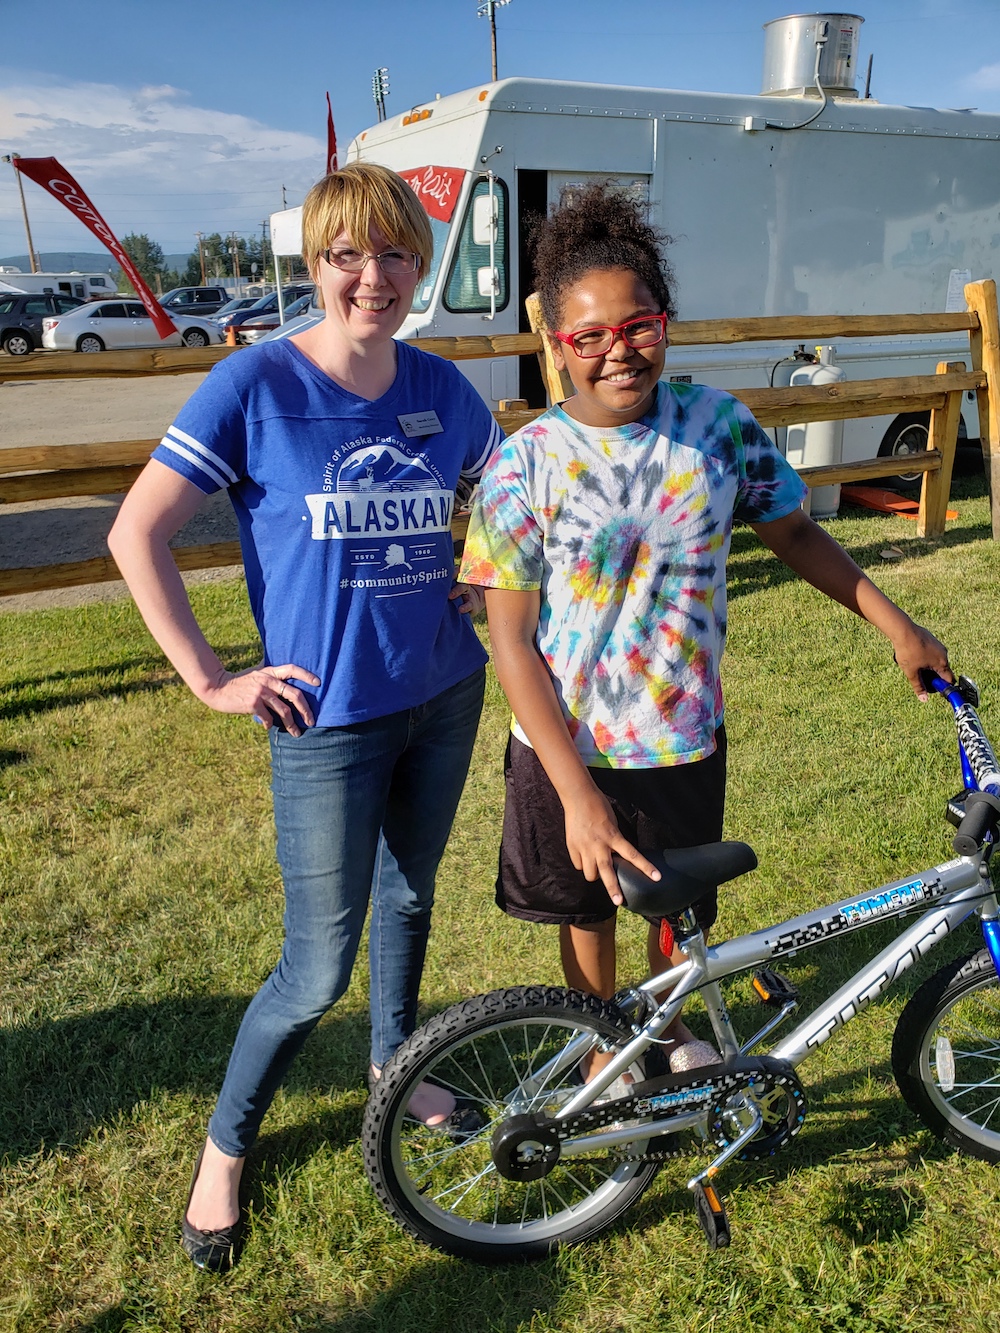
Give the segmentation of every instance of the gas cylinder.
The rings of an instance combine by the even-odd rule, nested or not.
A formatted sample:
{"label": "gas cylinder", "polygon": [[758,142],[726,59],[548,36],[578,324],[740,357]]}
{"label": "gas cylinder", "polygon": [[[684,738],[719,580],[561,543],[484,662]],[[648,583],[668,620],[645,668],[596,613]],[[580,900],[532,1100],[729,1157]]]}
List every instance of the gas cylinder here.
{"label": "gas cylinder", "polygon": [[[786,457],[795,469],[842,463],[843,448],[843,420],[801,423],[787,426]],[[835,363],[836,347],[822,346],[816,349],[820,359],[817,363],[797,367],[790,376],[790,386],[821,385],[846,380],[846,372]],[[810,514],[815,517],[831,517],[837,514],[840,501],[840,484],[811,488]]]}

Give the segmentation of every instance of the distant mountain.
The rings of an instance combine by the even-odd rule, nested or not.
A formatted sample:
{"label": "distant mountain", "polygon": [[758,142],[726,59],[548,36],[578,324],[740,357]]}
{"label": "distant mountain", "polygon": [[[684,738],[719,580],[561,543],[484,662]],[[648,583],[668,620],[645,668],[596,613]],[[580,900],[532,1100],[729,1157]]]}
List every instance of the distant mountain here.
{"label": "distant mountain", "polygon": [[[71,272],[110,273],[116,280],[121,270],[117,262],[105,251],[95,252],[40,252],[39,257],[43,272]],[[26,253],[0,259],[0,266],[15,266],[25,273],[31,273],[31,262]],[[169,254],[164,256],[166,267],[183,273],[189,257],[189,252],[182,254]]]}

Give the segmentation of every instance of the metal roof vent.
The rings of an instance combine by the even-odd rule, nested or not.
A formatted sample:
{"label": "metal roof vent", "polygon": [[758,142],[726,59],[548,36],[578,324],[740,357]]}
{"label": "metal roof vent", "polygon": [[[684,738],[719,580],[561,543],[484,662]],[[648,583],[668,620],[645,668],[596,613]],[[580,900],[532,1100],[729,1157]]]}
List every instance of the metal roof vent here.
{"label": "metal roof vent", "polygon": [[863,18],[854,14],[832,13],[789,15],[764,24],[765,42],[762,94],[772,96],[817,96],[857,97],[856,79],[860,30]]}

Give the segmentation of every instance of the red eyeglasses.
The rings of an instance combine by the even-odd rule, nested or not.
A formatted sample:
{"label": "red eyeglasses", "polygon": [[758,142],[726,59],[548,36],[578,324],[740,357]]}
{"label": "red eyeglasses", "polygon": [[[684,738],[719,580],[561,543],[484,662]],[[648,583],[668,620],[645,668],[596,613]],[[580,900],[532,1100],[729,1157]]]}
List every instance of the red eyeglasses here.
{"label": "red eyeglasses", "polygon": [[618,326],[594,326],[569,334],[554,331],[553,336],[559,341],[572,347],[577,356],[584,358],[596,358],[609,352],[620,335],[627,347],[637,350],[656,345],[666,339],[667,314],[636,317]]}

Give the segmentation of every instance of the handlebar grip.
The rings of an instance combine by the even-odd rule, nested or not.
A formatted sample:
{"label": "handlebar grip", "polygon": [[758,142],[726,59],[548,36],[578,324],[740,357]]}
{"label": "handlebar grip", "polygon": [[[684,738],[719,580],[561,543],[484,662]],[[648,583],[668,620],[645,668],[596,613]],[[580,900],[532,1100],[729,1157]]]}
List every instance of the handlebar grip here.
{"label": "handlebar grip", "polygon": [[970,792],[965,803],[966,813],[953,840],[953,848],[959,856],[972,856],[979,850],[988,834],[994,832],[1000,822],[1000,800],[987,792]]}

